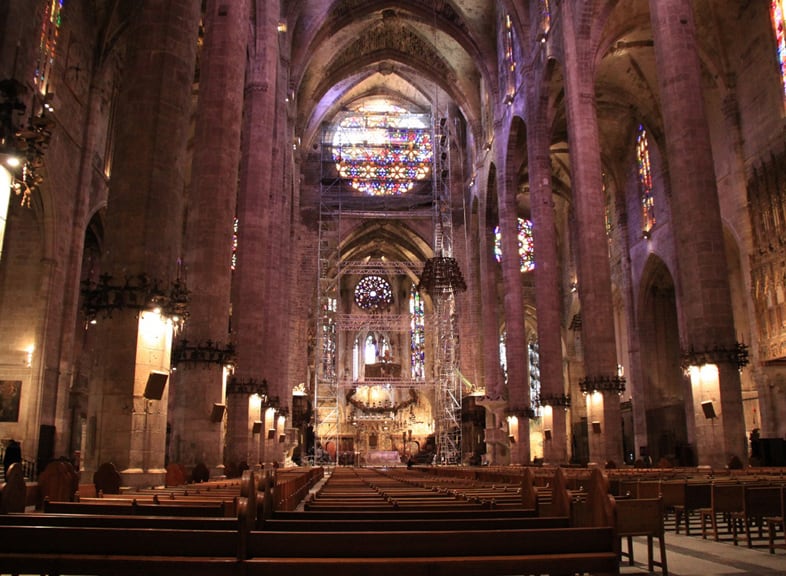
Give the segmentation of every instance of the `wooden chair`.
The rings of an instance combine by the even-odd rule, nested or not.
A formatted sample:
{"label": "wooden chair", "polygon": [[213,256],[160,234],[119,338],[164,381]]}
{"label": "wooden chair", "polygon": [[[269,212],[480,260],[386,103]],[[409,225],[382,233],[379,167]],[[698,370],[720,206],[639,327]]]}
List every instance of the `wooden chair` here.
{"label": "wooden chair", "polygon": [[699,510],[701,525],[702,535],[706,540],[707,534],[707,525],[708,521],[712,528],[715,541],[719,541],[718,522],[719,514],[727,526],[727,532],[732,532],[732,520],[731,515],[742,511],[744,506],[744,487],[741,483],[721,481],[713,483],[711,495],[711,506],[707,508],[703,508]]}
{"label": "wooden chair", "polygon": [[775,554],[775,543],[777,528],[779,527],[784,533],[784,547],[786,547],[786,524],[784,524],[784,519],[786,516],[786,483],[780,486],[780,510],[779,514],[772,516],[765,516],[764,520],[768,528],[768,544],[770,554]]}
{"label": "wooden chair", "polygon": [[[615,501],[616,530],[620,540],[620,556],[628,558],[630,566],[634,565],[633,536],[647,536],[648,564],[648,570],[653,573],[655,565],[660,567],[664,576],[668,576],[666,553],[664,519],[664,506],[661,498],[648,499],[623,499]],[[653,542],[657,537],[660,554],[660,562],[654,561]],[[627,542],[627,552],[622,550],[621,542],[624,538]]]}
{"label": "wooden chair", "polygon": [[[732,521],[737,520],[741,522],[746,534],[747,546],[751,549],[752,543],[751,526],[755,523],[758,527],[758,537],[763,539],[763,519],[771,513],[774,505],[780,501],[782,491],[779,486],[744,485],[744,493],[743,510],[731,514]],[[732,532],[735,545],[738,545],[736,524],[733,524]]]}

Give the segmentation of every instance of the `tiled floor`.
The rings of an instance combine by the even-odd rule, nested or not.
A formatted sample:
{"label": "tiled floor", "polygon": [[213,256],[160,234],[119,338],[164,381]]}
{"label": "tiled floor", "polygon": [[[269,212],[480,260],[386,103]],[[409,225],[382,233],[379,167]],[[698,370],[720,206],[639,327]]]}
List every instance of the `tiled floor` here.
{"label": "tiled floor", "polygon": [[[723,575],[746,576],[773,575],[786,575],[786,551],[783,547],[783,536],[780,535],[781,548],[776,548],[776,554],[769,554],[765,539],[754,541],[754,548],[750,549],[744,544],[740,546],[734,546],[731,540],[722,538],[720,542],[702,539],[700,532],[689,536],[668,531],[666,535],[667,563],[669,576],[710,576]],[[647,561],[646,538],[634,538],[634,552],[635,566],[629,566],[627,559],[623,558],[621,573],[631,575],[648,574]],[[660,559],[656,541],[654,548],[655,560]],[[654,574],[658,575],[662,572],[656,565]]]}

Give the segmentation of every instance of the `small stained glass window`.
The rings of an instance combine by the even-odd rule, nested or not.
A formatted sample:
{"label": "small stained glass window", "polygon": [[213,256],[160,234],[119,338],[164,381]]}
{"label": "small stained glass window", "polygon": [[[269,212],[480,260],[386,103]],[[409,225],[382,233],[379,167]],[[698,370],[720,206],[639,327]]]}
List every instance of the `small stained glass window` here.
{"label": "small stained glass window", "polygon": [[783,0],[771,0],[770,10],[773,29],[775,37],[778,63],[780,72],[782,88],[784,91],[784,98],[786,98],[786,2]]}
{"label": "small stained glass window", "polygon": [[361,309],[371,312],[376,312],[386,310],[391,304],[393,299],[391,286],[386,280],[379,276],[373,275],[362,277],[355,288],[354,296],[355,302]]}
{"label": "small stained glass window", "polygon": [[[518,221],[518,243],[520,259],[521,271],[526,272],[533,270],[535,266],[533,237],[532,234],[532,220],[519,218]],[[494,252],[497,262],[501,262],[502,256],[502,247],[501,232],[498,225],[494,231],[495,240],[494,245]]]}
{"label": "small stained glass window", "polygon": [[636,145],[636,149],[638,165],[638,172],[640,188],[640,198],[642,218],[642,230],[647,235],[655,225],[655,206],[650,158],[649,147],[649,141],[646,129],[640,125],[639,127]]}

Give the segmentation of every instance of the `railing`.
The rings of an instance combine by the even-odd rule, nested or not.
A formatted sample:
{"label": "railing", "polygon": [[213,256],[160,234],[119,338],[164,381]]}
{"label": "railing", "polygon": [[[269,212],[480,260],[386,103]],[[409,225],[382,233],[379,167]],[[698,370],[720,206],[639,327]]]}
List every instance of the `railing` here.
{"label": "railing", "polygon": [[[25,479],[30,480],[37,480],[37,464],[35,461],[23,459],[21,463]],[[5,456],[5,448],[0,446],[0,460],[4,460]],[[5,481],[4,469],[0,469],[0,474],[2,477],[2,481]]]}

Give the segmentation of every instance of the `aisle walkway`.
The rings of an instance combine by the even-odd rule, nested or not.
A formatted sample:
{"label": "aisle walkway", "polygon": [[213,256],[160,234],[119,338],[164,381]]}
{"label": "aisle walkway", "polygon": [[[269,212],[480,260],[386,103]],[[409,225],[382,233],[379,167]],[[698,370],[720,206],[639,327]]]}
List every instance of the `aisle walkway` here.
{"label": "aisle walkway", "polygon": [[[750,549],[745,546],[734,546],[731,541],[703,540],[700,534],[688,536],[667,531],[666,538],[668,571],[670,576],[709,576],[730,575],[739,576],[786,575],[786,549],[776,549],[776,554],[770,554],[766,546],[760,546]],[[622,558],[621,573],[629,575],[648,574],[647,563],[646,538],[634,538],[634,550],[635,566],[628,566],[627,558]],[[661,571],[657,566],[654,575],[660,575]],[[655,558],[658,558],[657,542],[655,548]]]}

